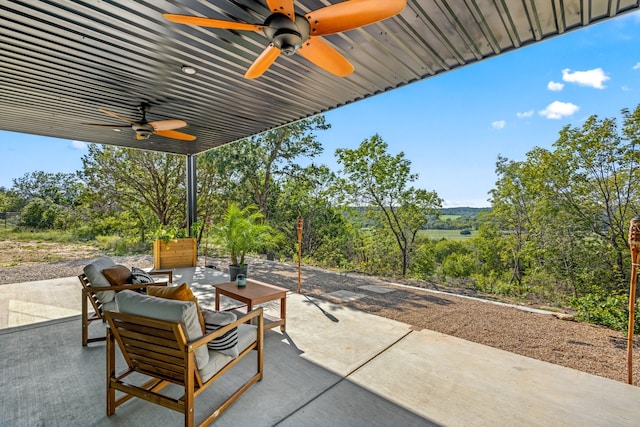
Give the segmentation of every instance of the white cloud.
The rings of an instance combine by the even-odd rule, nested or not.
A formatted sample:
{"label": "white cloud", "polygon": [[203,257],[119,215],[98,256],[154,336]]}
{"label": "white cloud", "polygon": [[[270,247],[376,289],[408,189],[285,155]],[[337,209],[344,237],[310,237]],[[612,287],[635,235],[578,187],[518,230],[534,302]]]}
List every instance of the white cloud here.
{"label": "white cloud", "polygon": [[607,87],[603,85],[604,82],[610,79],[601,68],[597,68],[586,71],[577,71],[573,72],[569,69],[562,70],[563,77],[563,81],[571,83],[576,83],[581,86],[585,86],[600,89]]}
{"label": "white cloud", "polygon": [[635,71],[636,70],[640,69],[640,62],[638,62],[632,67]]}
{"label": "white cloud", "polygon": [[551,91],[560,91],[563,89],[564,85],[565,84],[557,82],[551,81],[547,84],[547,89]]}
{"label": "white cloud", "polygon": [[493,121],[491,125],[493,129],[497,129],[498,130],[502,129],[506,126],[506,122],[503,120],[499,120],[501,121]]}
{"label": "white cloud", "polygon": [[519,118],[529,118],[533,116],[534,112],[534,110],[528,110],[530,111],[522,112],[517,112],[516,115]]}
{"label": "white cloud", "polygon": [[539,114],[549,119],[559,119],[563,117],[572,115],[580,108],[574,104],[557,101],[555,101],[548,105],[545,109],[540,111]]}
{"label": "white cloud", "polygon": [[71,143],[72,148],[79,149],[77,150],[82,150],[86,148],[87,147],[87,143],[82,141],[73,140]]}

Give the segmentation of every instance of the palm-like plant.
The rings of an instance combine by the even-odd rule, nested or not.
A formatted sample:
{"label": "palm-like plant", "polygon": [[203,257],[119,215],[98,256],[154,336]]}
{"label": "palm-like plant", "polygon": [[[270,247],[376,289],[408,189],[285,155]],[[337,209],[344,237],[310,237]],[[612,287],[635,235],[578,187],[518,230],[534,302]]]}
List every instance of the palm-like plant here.
{"label": "palm-like plant", "polygon": [[231,265],[236,266],[245,266],[245,255],[249,252],[270,248],[276,245],[278,240],[278,235],[275,229],[264,222],[264,216],[258,211],[256,206],[251,205],[242,209],[236,204],[232,202],[229,206],[221,224],[219,225],[217,239],[222,245],[225,250],[230,256]]}

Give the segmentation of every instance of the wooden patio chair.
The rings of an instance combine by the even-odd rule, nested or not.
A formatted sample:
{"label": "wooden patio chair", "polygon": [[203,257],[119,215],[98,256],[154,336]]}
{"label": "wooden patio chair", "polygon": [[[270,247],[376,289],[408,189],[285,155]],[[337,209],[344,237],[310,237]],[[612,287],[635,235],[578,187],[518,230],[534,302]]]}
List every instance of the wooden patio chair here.
{"label": "wooden patio chair", "polygon": [[[116,310],[116,306],[113,297],[104,303],[101,297],[109,292],[113,293],[129,289],[133,290],[144,289],[149,285],[162,286],[172,282],[173,278],[171,270],[149,271],[148,275],[159,276],[165,276],[168,280],[151,283],[111,285],[109,286],[96,286],[91,283],[86,273],[81,274],[78,277],[82,286],[82,310],[81,314],[82,328],[82,345],[87,346],[90,342],[104,341],[106,337],[99,337],[89,338],[89,324],[95,321],[106,322],[103,313],[106,310]],[[96,261],[97,263],[109,259],[105,257]],[[92,308],[92,313],[90,313],[89,304]],[[112,266],[116,265],[111,261]]]}
{"label": "wooden patio chair", "polygon": [[[196,305],[192,302],[165,300],[161,298],[141,295],[126,291],[117,295],[119,312],[105,312],[107,323],[107,415],[113,415],[117,407],[134,397],[142,399],[182,413],[185,426],[194,426],[194,402],[196,397],[253,350],[257,351],[257,368],[255,372],[238,372],[247,380],[222,403],[211,411],[199,425],[203,426],[211,423],[252,385],[263,378],[263,338],[264,324],[262,308],[255,309],[231,323],[204,335],[195,314]],[[235,329],[238,333],[237,358],[207,348],[207,344]],[[124,372],[116,372],[116,343],[128,365]],[[185,392],[179,397],[175,397],[176,389],[171,390],[174,396],[160,393],[168,384],[178,384]],[[150,314],[153,309],[153,317],[148,317],[126,311]],[[245,323],[257,319],[256,326]],[[128,307],[121,300],[126,297],[129,301]],[[128,378],[133,373],[144,374],[142,378],[138,375]],[[124,393],[117,399],[116,391]],[[158,317],[165,317],[173,320],[163,320]],[[154,303],[151,299],[164,301]]]}

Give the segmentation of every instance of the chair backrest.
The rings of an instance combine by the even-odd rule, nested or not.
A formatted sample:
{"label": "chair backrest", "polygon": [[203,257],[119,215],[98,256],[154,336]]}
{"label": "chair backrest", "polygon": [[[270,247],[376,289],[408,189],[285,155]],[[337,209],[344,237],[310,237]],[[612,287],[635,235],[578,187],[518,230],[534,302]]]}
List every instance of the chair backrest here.
{"label": "chair backrest", "polygon": [[[203,336],[203,332],[197,314],[198,308],[195,302],[191,301],[184,301],[167,299],[153,296],[143,295],[130,290],[124,290],[116,294],[116,301],[119,312],[136,315],[141,317],[180,324],[185,337],[185,342],[195,340]],[[197,368],[200,369],[207,365],[209,359],[209,355],[206,346],[202,346],[193,350],[196,360]]]}
{"label": "chair backrest", "polygon": [[91,287],[87,277],[84,273],[78,276],[83,288],[83,298],[87,298],[90,302],[95,312],[95,315],[103,320],[102,308],[102,304],[94,291]]}
{"label": "chair backrest", "polygon": [[[193,356],[192,366],[195,367],[195,356],[188,353],[186,336],[180,323],[154,319],[131,314],[107,311],[105,315],[110,328],[126,362],[130,369],[156,378],[160,378],[177,384],[184,385],[188,358]],[[202,385],[197,368],[193,370],[197,385]]]}
{"label": "chair backrest", "polygon": [[83,272],[87,281],[94,290],[97,297],[101,302],[106,303],[112,301],[115,296],[115,291],[111,290],[105,290],[101,291],[97,288],[104,287],[110,287],[111,283],[107,279],[102,273],[104,269],[112,267],[115,265],[112,259],[108,257],[100,257],[84,267]]}

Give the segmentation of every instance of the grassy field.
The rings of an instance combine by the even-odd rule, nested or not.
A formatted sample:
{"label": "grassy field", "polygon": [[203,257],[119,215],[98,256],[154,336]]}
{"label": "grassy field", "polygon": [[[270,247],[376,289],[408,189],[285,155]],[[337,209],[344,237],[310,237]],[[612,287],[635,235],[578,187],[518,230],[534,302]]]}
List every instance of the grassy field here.
{"label": "grassy field", "polygon": [[436,239],[461,240],[465,240],[471,238],[476,233],[473,230],[471,235],[461,235],[459,230],[441,230],[429,229],[427,230],[421,230],[419,233],[420,236],[426,236],[432,239]]}
{"label": "grassy field", "polygon": [[453,221],[461,217],[461,215],[443,214],[441,214],[439,218],[440,220],[444,221],[449,220]]}

